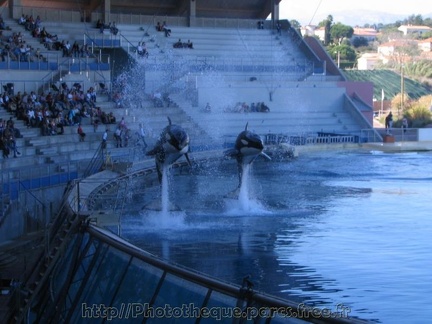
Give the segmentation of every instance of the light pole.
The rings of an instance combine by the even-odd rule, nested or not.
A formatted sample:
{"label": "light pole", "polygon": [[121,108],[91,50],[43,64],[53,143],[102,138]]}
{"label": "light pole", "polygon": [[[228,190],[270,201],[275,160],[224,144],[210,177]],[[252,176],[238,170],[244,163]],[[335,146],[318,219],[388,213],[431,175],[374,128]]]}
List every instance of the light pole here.
{"label": "light pole", "polygon": [[400,109],[398,111],[398,116],[400,119],[400,111],[402,111],[403,113],[404,107],[404,69],[403,71],[404,66],[405,65],[401,64],[401,96]]}
{"label": "light pole", "polygon": [[340,68],[340,51],[336,51],[335,54],[337,54],[337,67]]}

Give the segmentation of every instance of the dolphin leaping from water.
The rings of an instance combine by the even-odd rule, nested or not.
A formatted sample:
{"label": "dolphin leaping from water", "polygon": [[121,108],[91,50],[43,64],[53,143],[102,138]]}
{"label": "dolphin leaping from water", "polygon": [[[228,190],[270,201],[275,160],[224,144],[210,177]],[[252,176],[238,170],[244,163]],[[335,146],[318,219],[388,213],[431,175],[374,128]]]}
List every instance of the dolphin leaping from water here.
{"label": "dolphin leaping from water", "polygon": [[246,123],[245,130],[240,133],[236,139],[234,148],[225,151],[224,154],[226,157],[235,158],[238,164],[239,178],[239,188],[241,184],[243,172],[245,166],[252,163],[258,156],[262,156],[269,160],[272,160],[268,155],[263,152],[264,148],[263,142],[260,136],[257,134],[248,130],[248,123]]}
{"label": "dolphin leaping from water", "polygon": [[189,136],[183,128],[177,125],[173,125],[170,118],[168,117],[169,125],[164,128],[161,133],[159,138],[156,143],[154,148],[146,153],[147,156],[154,156],[155,158],[156,168],[158,173],[158,177],[160,184],[162,181],[162,174],[163,168],[171,166],[176,161],[183,155],[184,155],[189,165],[191,164],[188,154],[189,150]]}

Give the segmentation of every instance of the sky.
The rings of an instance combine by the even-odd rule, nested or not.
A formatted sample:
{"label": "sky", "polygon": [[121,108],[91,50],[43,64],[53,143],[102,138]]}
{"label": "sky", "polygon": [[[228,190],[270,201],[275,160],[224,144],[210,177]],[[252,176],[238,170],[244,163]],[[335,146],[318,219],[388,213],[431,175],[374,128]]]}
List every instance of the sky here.
{"label": "sky", "polygon": [[[373,12],[384,13],[388,15],[397,15],[404,19],[414,14],[416,15],[420,14],[424,18],[432,17],[432,6],[430,0],[336,0],[282,0],[280,4],[280,19],[297,20],[302,25],[313,24],[317,24],[329,15],[333,15],[333,21],[351,25],[359,22],[349,23],[358,16],[358,21],[370,20],[381,19],[385,20],[384,15],[366,15],[358,13],[361,9]],[[396,20],[382,21],[384,23],[394,22]],[[380,21],[370,21],[369,23],[379,23]]]}

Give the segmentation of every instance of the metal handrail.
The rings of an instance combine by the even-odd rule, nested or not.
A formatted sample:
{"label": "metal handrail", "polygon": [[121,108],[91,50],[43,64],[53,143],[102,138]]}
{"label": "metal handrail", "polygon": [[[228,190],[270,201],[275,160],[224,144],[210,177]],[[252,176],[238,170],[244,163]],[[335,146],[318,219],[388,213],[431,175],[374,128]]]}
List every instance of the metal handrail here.
{"label": "metal handrail", "polygon": [[102,143],[101,143],[95,153],[88,165],[85,171],[84,170],[83,178],[85,178],[93,174],[96,169],[99,171],[103,164],[103,152]]}

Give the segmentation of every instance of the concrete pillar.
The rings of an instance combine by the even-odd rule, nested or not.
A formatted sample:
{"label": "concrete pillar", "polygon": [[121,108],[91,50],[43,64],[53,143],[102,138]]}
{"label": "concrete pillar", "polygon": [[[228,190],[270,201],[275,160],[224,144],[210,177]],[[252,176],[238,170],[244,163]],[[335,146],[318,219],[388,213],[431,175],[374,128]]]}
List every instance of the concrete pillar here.
{"label": "concrete pillar", "polygon": [[21,17],[22,13],[22,5],[21,0],[10,0],[8,1],[9,9],[9,18],[18,19]]}
{"label": "concrete pillar", "polygon": [[276,1],[275,0],[274,5],[272,9],[272,18],[273,16],[276,23],[280,18],[279,7],[279,3],[280,2]]}
{"label": "concrete pillar", "polygon": [[110,21],[110,14],[111,4],[111,0],[104,0],[103,3],[103,14],[102,21],[106,24],[108,24]]}
{"label": "concrete pillar", "polygon": [[189,27],[197,26],[196,25],[196,0],[189,0]]}
{"label": "concrete pillar", "polygon": [[272,9],[271,7],[272,13],[271,11],[272,19],[272,28],[276,28],[276,24],[279,19],[280,19],[279,10],[279,3],[277,0],[273,0],[272,3]]}

